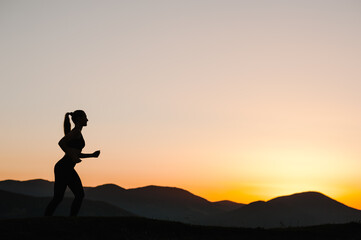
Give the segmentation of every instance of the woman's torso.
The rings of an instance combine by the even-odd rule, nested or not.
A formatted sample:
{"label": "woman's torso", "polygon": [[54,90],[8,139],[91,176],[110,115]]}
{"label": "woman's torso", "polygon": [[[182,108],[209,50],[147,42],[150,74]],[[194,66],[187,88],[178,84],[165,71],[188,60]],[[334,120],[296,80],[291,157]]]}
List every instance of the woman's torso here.
{"label": "woman's torso", "polygon": [[[80,133],[80,136],[81,137],[72,139],[67,143],[68,147],[73,148],[79,150],[79,154],[85,146],[85,142],[83,137]],[[67,154],[65,154],[62,159],[60,159],[56,165],[62,166],[64,167],[68,167],[75,168],[73,167],[77,164],[73,162]]]}

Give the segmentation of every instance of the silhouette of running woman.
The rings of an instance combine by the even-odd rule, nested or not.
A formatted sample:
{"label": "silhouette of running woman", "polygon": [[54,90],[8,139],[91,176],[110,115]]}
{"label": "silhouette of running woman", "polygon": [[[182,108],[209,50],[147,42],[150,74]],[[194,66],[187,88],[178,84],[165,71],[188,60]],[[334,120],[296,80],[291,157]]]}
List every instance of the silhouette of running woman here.
{"label": "silhouette of running woman", "polygon": [[[54,194],[53,198],[46,208],[45,216],[52,216],[56,208],[62,200],[67,186],[71,189],[75,197],[71,206],[70,216],[76,216],[79,212],[82,201],[84,197],[84,190],[80,179],[74,168],[76,164],[81,162],[80,158],[90,158],[92,157],[97,158],[101,151],[96,151],[91,154],[80,153],[86,144],[81,133],[83,127],[87,125],[88,120],[84,111],[80,110],[77,110],[71,113],[66,113],[64,121],[64,132],[65,136],[59,141],[59,145],[65,153],[64,157],[55,164],[54,171],[55,175]],[[69,117],[70,115],[75,126],[71,131],[71,126]]]}

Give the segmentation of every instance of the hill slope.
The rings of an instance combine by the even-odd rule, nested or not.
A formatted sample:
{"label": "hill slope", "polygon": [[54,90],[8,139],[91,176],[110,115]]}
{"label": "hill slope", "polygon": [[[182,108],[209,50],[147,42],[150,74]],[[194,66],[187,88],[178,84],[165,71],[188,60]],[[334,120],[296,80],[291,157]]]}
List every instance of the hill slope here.
{"label": "hill slope", "polygon": [[230,211],[238,209],[241,207],[246,205],[247,204],[236,203],[231,201],[225,200],[221,201],[213,202],[213,205],[216,206],[221,209],[225,211]]}
{"label": "hill slope", "polygon": [[[46,206],[50,202],[51,198],[47,197],[35,197],[18,194],[0,190],[0,218],[17,218],[38,217],[43,216]],[[84,200],[82,207],[79,213],[80,216],[134,216],[134,214],[119,208],[103,202],[98,201]],[[67,216],[69,215],[72,199],[65,198],[59,206],[54,214],[58,216]]]}

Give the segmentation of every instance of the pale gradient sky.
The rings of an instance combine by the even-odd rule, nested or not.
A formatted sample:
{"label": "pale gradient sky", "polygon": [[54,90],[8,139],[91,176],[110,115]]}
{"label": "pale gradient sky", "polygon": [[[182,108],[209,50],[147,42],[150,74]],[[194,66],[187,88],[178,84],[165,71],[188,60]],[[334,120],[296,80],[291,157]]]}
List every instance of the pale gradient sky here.
{"label": "pale gradient sky", "polygon": [[53,167],[63,154],[57,143],[63,134],[62,125],[65,112],[82,109],[88,114],[89,122],[83,132],[86,142],[85,152],[102,151],[100,158],[85,160],[76,168],[85,186],[93,186],[111,182],[126,188],[154,185],[182,187],[211,201],[226,199],[245,203],[308,190],[319,191],[361,210],[361,1],[282,0],[214,1],[209,0],[187,1],[8,1],[0,0],[0,100],[1,119],[0,132],[0,180],[11,179],[24,180],[38,178],[53,180]]}

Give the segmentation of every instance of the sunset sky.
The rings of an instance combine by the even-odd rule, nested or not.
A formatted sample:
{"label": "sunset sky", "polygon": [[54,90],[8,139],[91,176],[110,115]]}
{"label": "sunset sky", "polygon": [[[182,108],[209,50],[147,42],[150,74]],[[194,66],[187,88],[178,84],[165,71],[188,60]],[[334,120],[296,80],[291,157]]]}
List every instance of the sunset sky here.
{"label": "sunset sky", "polygon": [[83,133],[86,143],[85,152],[102,151],[99,159],[86,159],[75,167],[85,186],[95,186],[107,183],[114,183],[125,188],[134,188],[149,185],[172,186],[182,188],[211,201],[226,199],[244,203],[305,191],[319,191],[347,205],[361,210],[361,0],[250,0],[108,1],[74,0],[58,1],[0,0],[0,108],[1,112],[0,139],[0,180],[10,179],[23,180],[39,178],[54,181],[53,166],[64,155],[57,143],[63,135],[63,119],[66,112],[82,109],[88,114],[89,122]]}

